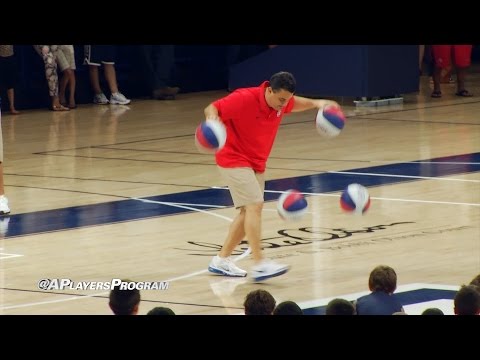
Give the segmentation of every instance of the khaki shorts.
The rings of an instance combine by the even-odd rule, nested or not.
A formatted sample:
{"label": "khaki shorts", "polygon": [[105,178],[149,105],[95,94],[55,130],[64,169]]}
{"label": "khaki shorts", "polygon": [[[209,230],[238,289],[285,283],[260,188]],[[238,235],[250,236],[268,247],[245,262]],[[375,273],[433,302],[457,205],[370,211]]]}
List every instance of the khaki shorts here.
{"label": "khaki shorts", "polygon": [[255,173],[253,169],[245,167],[235,168],[225,168],[218,166],[220,172],[227,184],[235,207],[237,208],[256,203],[262,203],[264,200],[264,192],[265,184],[264,173]]}
{"label": "khaki shorts", "polygon": [[75,70],[76,68],[74,53],[74,49],[73,45],[58,45],[58,47],[55,53],[57,63],[60,70],[61,71],[65,71],[63,70],[70,69]]}

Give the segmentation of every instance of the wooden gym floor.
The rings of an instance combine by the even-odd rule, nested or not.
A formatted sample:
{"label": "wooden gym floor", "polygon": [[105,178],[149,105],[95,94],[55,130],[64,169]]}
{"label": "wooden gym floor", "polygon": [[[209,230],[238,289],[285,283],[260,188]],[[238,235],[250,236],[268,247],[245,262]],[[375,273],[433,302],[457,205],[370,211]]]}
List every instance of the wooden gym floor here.
{"label": "wooden gym floor", "polygon": [[[168,289],[141,291],[140,315],[157,306],[169,306],[178,314],[240,314],[245,294],[254,289],[263,288],[271,292],[278,301],[294,300],[307,310],[325,303],[325,299],[368,291],[368,274],[378,264],[388,264],[397,271],[399,286],[422,283],[456,287],[470,281],[480,270],[480,73],[471,73],[468,79],[468,89],[478,96],[469,98],[455,97],[455,85],[442,85],[442,99],[431,99],[429,79],[423,76],[419,94],[406,94],[404,104],[374,108],[356,108],[350,99],[339,99],[349,119],[344,130],[337,138],[325,139],[314,128],[314,111],[294,114],[283,119],[268,165],[266,201],[263,216],[263,242],[266,256],[292,265],[291,272],[260,284],[253,284],[247,279],[219,277],[205,271],[211,258],[222,245],[229,225],[236,212],[215,166],[213,156],[198,153],[194,145],[194,129],[203,118],[203,108],[214,99],[226,95],[226,91],[180,94],[175,101],[134,100],[129,106],[82,105],[69,112],[54,112],[42,109],[26,111],[17,116],[4,114],[2,121],[5,157],[5,185],[12,212],[11,216],[0,220],[3,237],[0,241],[0,314],[110,314],[107,290],[40,290],[37,283],[42,279],[68,278],[76,284],[82,281],[109,281],[113,278],[168,282]],[[274,209],[279,192],[296,187],[308,195],[309,213],[302,221],[292,223],[281,220]],[[346,185],[354,182],[366,185],[372,198],[371,208],[363,217],[344,214],[339,207],[339,194]],[[237,263],[248,270],[252,262],[247,255]],[[248,247],[243,243],[235,253],[240,256]]]}

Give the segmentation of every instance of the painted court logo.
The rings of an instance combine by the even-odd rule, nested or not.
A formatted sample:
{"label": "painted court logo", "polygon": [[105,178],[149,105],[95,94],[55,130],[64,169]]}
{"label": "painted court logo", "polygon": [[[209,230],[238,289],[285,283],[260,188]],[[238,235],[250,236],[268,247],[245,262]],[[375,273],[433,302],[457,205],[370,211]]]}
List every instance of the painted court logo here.
{"label": "painted court logo", "polygon": [[169,286],[169,282],[151,281],[153,282],[143,282],[123,281],[120,279],[113,279],[110,281],[101,282],[93,281],[84,281],[76,282],[70,279],[62,278],[56,278],[52,279],[42,279],[38,281],[38,288],[42,290],[110,290],[118,286],[122,290],[131,290],[135,289],[140,290],[168,290]]}

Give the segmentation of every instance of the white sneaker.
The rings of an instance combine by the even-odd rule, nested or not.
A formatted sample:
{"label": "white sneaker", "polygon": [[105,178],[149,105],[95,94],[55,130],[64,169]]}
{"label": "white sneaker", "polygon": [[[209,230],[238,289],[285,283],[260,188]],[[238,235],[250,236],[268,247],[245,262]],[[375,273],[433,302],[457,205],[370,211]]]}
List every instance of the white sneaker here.
{"label": "white sneaker", "polygon": [[115,105],[126,105],[130,103],[131,101],[131,100],[126,98],[122,93],[118,92],[117,93],[113,93],[110,98],[110,104]]}
{"label": "white sneaker", "polygon": [[232,261],[230,257],[226,258],[222,258],[217,255],[211,261],[209,265],[208,270],[213,273],[229,276],[240,277],[245,277],[248,272],[236,266],[234,262]]}
{"label": "white sneaker", "polygon": [[0,198],[0,215],[10,214],[10,209],[8,205],[8,200],[6,196],[5,195],[1,195]]}
{"label": "white sneaker", "polygon": [[270,260],[265,259],[258,264],[252,267],[251,275],[254,282],[257,282],[265,280],[269,278],[279,276],[286,273],[290,267],[289,265],[281,264],[276,263]]}
{"label": "white sneaker", "polygon": [[96,104],[104,105],[109,103],[109,102],[104,93],[99,93],[101,94],[96,94],[94,97],[93,102]]}

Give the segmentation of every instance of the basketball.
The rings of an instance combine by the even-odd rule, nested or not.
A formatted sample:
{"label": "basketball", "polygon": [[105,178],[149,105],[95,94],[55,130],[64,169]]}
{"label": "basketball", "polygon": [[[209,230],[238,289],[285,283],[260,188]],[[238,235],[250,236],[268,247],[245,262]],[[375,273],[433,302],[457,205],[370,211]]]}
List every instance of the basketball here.
{"label": "basketball", "polygon": [[340,202],[341,208],[345,211],[349,213],[353,213],[362,215],[369,209],[370,205],[370,197],[367,189],[363,186],[355,183],[351,184],[345,189],[343,191],[340,198]]}
{"label": "basketball", "polygon": [[299,220],[304,216],[307,211],[308,204],[304,196],[299,191],[292,189],[288,190],[280,196],[277,203],[277,207],[278,213],[281,218],[285,220]]}
{"label": "basketball", "polygon": [[333,137],[338,136],[344,127],[346,119],[342,111],[338,106],[328,105],[318,110],[316,117],[316,127],[318,132],[322,135],[326,137]]}
{"label": "basketball", "polygon": [[224,145],[226,141],[226,130],[225,126],[221,121],[213,120],[206,120],[201,123],[196,129],[195,134],[195,143],[197,148],[200,152],[207,153],[213,153],[221,149]]}

